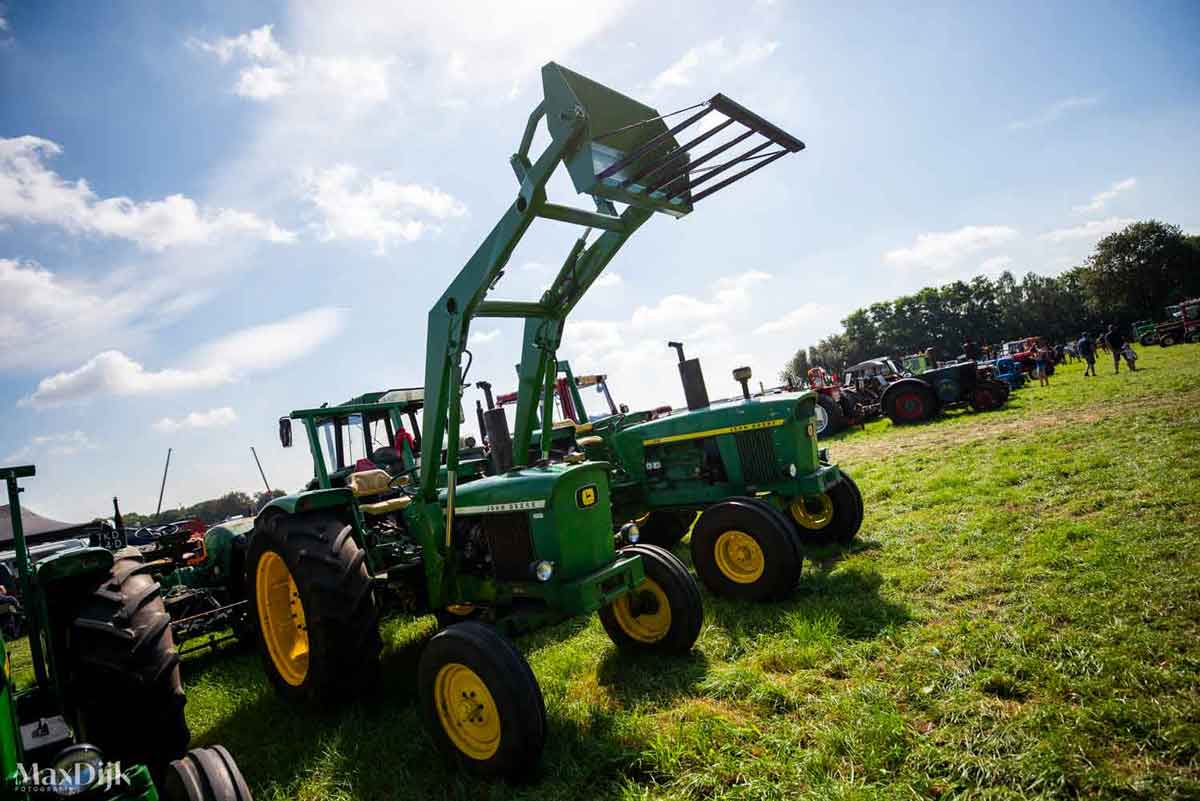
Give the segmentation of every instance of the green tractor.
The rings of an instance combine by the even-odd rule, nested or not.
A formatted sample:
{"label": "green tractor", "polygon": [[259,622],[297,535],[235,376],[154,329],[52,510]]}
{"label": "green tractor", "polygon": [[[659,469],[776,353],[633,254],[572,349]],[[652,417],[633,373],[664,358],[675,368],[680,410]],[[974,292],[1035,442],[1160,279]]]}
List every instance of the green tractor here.
{"label": "green tractor", "polygon": [[[371,679],[379,665],[379,587],[390,586],[453,623],[423,646],[417,680],[422,715],[437,745],[466,769],[477,774],[523,777],[539,759],[547,733],[540,687],[526,662],[505,636],[595,611],[618,647],[675,655],[691,649],[703,621],[700,594],[690,574],[673,554],[654,546],[614,542],[607,463],[550,460],[548,430],[539,459],[528,458],[532,423],[538,402],[550,403],[563,327],[567,316],[622,246],[656,212],[683,218],[703,199],[804,145],[723,95],[668,116],[551,62],[542,69],[544,99],[532,112],[511,166],[520,186],[511,205],[428,314],[419,457],[399,470],[349,468],[346,448],[329,464],[318,437],[319,415],[301,413],[316,469],[314,488],[273,501],[258,513],[246,560],[247,595],[270,680],[288,697],[339,702]],[[514,433],[510,435],[502,412],[488,424],[493,448],[512,455],[490,475],[459,481],[465,459],[460,440],[461,400],[471,362],[464,362],[470,326],[476,318],[513,318],[525,320]],[[519,241],[537,218],[584,228],[553,282],[538,301],[489,299]],[[578,191],[594,201],[595,211],[551,203],[546,196],[546,183],[562,163]],[[544,119],[550,142],[536,160],[529,155],[535,132]],[[690,127],[695,136],[682,143],[675,137]]]}
{"label": "green tractor", "polygon": [[184,698],[169,618],[156,584],[135,549],[113,552],[101,547],[75,547],[33,563],[22,527],[18,480],[36,475],[34,465],[0,468],[7,485],[20,596],[26,612],[34,683],[20,689],[12,668],[11,643],[0,641],[0,797],[23,799],[76,796],[103,801],[250,801],[251,795],[234,760],[222,746],[187,750],[190,737],[184,717]]}
{"label": "green tractor", "polygon": [[815,429],[816,392],[808,391],[751,396],[749,367],[733,371],[742,393],[735,398],[710,402],[698,358],[685,359],[682,343],[673,341],[688,408],[672,412],[668,406],[634,413],[600,409],[599,415],[584,417],[587,406],[568,364],[561,361],[558,406],[565,415],[578,414],[574,426],[552,428],[559,441],[569,433],[589,460],[609,463],[614,522],[637,521],[641,542],[671,549],[691,529],[691,557],[698,576],[714,594],[749,600],[772,600],[789,595],[799,579],[805,545],[850,544],[861,526],[864,511],[861,493],[852,478],[827,460],[825,452],[817,448]]}

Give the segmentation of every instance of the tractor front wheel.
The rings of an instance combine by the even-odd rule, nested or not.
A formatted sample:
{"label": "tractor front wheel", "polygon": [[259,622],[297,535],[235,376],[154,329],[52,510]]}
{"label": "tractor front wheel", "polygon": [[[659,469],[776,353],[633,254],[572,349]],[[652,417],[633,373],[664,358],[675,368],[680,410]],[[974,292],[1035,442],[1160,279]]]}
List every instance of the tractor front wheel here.
{"label": "tractor front wheel", "polygon": [[540,759],[545,740],[546,714],[541,690],[526,660],[508,640],[493,629],[477,622],[462,622],[449,627],[436,634],[423,649],[418,666],[418,688],[422,716],[438,748],[471,774],[520,780],[529,779]]}
{"label": "tractor front wheel", "polygon": [[789,594],[795,586],[801,573],[802,559],[795,535],[781,514],[769,504],[756,499],[738,498],[718,503],[705,510],[692,530],[691,553],[695,569],[702,582],[716,595],[754,601],[781,599]]}
{"label": "tractor front wheel", "polygon": [[344,701],[348,693],[360,692],[374,683],[381,647],[377,608],[365,562],[366,553],[352,538],[352,529],[332,515],[324,512],[304,515],[276,515],[257,525],[246,559],[247,597],[266,671],[273,684],[284,695],[295,700],[327,702]]}
{"label": "tractor front wheel", "polygon": [[826,492],[817,496],[803,496],[792,499],[788,505],[788,510],[802,542],[818,545],[838,544],[847,545],[852,542],[860,528],[863,518],[863,508],[861,492],[851,477],[843,472],[843,479]]}
{"label": "tractor front wheel", "polygon": [[841,431],[847,424],[841,408],[837,401],[827,395],[819,394],[814,409],[816,420],[816,433],[818,438],[831,436]]}
{"label": "tractor front wheel", "polygon": [[653,511],[637,521],[639,532],[639,543],[654,545],[669,550],[675,546],[686,534],[695,519],[695,512],[691,510],[682,511],[678,510],[662,509]]}
{"label": "tractor front wheel", "polygon": [[71,619],[67,648],[69,691],[78,707],[84,733],[110,759],[130,763],[144,763],[157,771],[185,753],[190,737],[184,715],[185,698],[179,674],[179,659],[158,583],[150,576],[151,566],[144,564],[136,548],[117,551],[108,579],[87,598]]}
{"label": "tractor front wheel", "polygon": [[1162,347],[1169,347],[1177,344],[1177,339],[1175,333],[1163,333],[1158,340],[1158,344]]}
{"label": "tractor front wheel", "polygon": [[621,550],[620,554],[635,554],[641,557],[646,577],[641,585],[601,609],[598,616],[610,638],[618,648],[672,655],[684,654],[690,651],[699,635],[703,620],[703,605],[698,586],[684,564],[670,552],[657,546],[640,543]]}

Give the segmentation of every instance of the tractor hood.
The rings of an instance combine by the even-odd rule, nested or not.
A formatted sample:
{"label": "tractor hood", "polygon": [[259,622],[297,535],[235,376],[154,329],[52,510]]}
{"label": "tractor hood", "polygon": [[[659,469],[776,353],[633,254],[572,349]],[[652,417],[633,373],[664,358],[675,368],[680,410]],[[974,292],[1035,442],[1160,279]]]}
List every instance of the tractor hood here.
{"label": "tractor hood", "polygon": [[[573,501],[573,493],[564,493],[561,489],[582,486],[592,483],[604,485],[604,495],[607,495],[607,475],[609,467],[607,462],[591,461],[575,465],[556,463],[541,467],[519,467],[497,476],[490,476],[457,486],[455,494],[455,515],[486,514],[511,511],[541,510],[558,501],[560,495],[572,495],[565,499]],[[445,504],[446,492],[443,488],[439,493],[439,503]]]}
{"label": "tractor hood", "polygon": [[812,416],[817,394],[809,390],[763,398],[739,399],[716,402],[705,408],[693,411],[684,409],[656,419],[631,426],[620,432],[619,437],[639,440],[645,445],[662,444],[780,426],[789,420],[806,420]]}

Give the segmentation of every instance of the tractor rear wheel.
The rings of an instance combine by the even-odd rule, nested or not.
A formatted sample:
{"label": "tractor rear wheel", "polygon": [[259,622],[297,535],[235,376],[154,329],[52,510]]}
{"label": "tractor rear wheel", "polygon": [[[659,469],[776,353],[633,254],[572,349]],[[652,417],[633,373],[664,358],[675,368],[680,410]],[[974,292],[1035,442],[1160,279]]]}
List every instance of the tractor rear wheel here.
{"label": "tractor rear wheel", "polygon": [[352,529],[330,513],[271,516],[256,527],[246,559],[247,598],[265,668],[271,681],[282,694],[294,700],[329,702],[344,701],[348,693],[360,692],[374,683],[381,647],[378,612],[365,562],[366,553],[352,538]]}
{"label": "tractor rear wheel", "polygon": [[436,634],[423,649],[418,666],[418,690],[422,716],[438,748],[471,774],[519,780],[531,778],[543,751],[546,729],[545,705],[540,688],[526,660],[512,643],[493,629],[478,622],[463,622],[449,627]]}
{"label": "tractor rear wheel", "polygon": [[968,403],[973,411],[980,412],[989,411],[999,408],[1004,402],[1006,395],[1003,388],[996,385],[995,381],[979,381],[971,391]]}
{"label": "tractor rear wheel", "polygon": [[847,545],[851,543],[861,527],[864,512],[861,493],[851,477],[843,472],[843,479],[823,494],[816,496],[803,496],[792,499],[788,505],[788,510],[802,543],[817,545],[826,545],[830,544]]}
{"label": "tractor rear wheel", "polygon": [[1177,344],[1177,339],[1176,334],[1168,332],[1161,335],[1158,339],[1158,344],[1162,347],[1168,347]]}
{"label": "tractor rear wheel", "polygon": [[646,575],[645,581],[631,592],[622,596],[599,611],[600,620],[610,638],[618,648],[678,656],[690,651],[699,635],[703,620],[703,604],[698,586],[684,564],[672,553],[654,545],[640,543],[620,550],[620,554],[635,554],[641,557]]}
{"label": "tractor rear wheel", "polygon": [[899,425],[924,421],[932,417],[936,407],[933,393],[929,387],[919,382],[914,381],[909,384],[899,388],[888,394],[886,411],[893,424]]}
{"label": "tractor rear wheel", "polygon": [[702,582],[716,595],[754,601],[779,599],[789,594],[799,579],[802,563],[797,540],[790,526],[770,505],[755,499],[737,498],[718,503],[705,510],[693,528],[691,540],[691,553],[695,569]]}
{"label": "tractor rear wheel", "polygon": [[816,433],[818,438],[830,436],[839,432],[845,427],[845,418],[838,402],[825,394],[818,394],[817,401],[814,411],[816,419]]}
{"label": "tractor rear wheel", "polygon": [[252,795],[239,768],[233,758],[223,746],[191,749],[182,759],[172,762],[167,771],[163,784],[163,801],[252,801]]}
{"label": "tractor rear wheel", "polygon": [[103,751],[107,759],[130,763],[144,763],[156,771],[185,754],[190,737],[184,715],[185,698],[180,678],[178,656],[159,587],[136,549],[128,548],[116,553],[109,577],[85,599],[71,621],[66,643],[70,693],[79,710],[84,736]]}
{"label": "tractor rear wheel", "polygon": [[639,532],[639,542],[660,547],[669,550],[679,543],[691,527],[696,515],[694,511],[663,509],[653,511],[637,521]]}

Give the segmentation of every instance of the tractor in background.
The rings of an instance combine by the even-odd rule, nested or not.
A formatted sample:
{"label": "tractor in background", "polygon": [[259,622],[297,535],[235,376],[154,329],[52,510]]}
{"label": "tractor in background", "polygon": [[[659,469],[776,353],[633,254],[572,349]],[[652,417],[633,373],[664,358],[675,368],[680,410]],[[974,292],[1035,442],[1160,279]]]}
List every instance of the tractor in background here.
{"label": "tractor in background", "polygon": [[1155,339],[1160,346],[1167,347],[1186,342],[1191,343],[1200,342],[1200,298],[1185,301],[1167,309],[1170,319],[1155,326]]}
{"label": "tractor in background", "polygon": [[[318,486],[270,502],[257,515],[246,561],[247,594],[265,669],[279,692],[300,702],[344,703],[350,693],[369,685],[380,663],[378,586],[399,584],[447,625],[423,646],[416,675],[421,715],[436,745],[471,773],[526,778],[540,758],[546,735],[545,709],[537,679],[507,637],[594,611],[617,647],[661,654],[688,653],[700,632],[703,610],[697,584],[677,557],[662,548],[613,540],[608,464],[577,458],[551,459],[551,414],[543,422],[538,459],[529,454],[536,407],[552,408],[559,347],[566,318],[626,241],[656,213],[685,217],[705,198],[803,146],[798,140],[721,94],[681,112],[680,122],[582,76],[551,62],[542,68],[544,99],[533,109],[511,165],[519,186],[508,209],[428,313],[420,452],[412,466],[378,467],[378,449],[363,452],[369,463],[350,465],[346,445],[333,442],[335,460],[322,451],[315,415],[302,415]],[[462,481],[461,400],[471,364],[464,357],[472,321],[488,317],[524,320],[514,431],[510,434],[503,408],[483,413],[494,469],[491,474]],[[583,228],[553,281],[537,301],[491,299],[513,251],[533,223],[540,218]],[[551,203],[545,185],[562,164],[578,192],[589,197],[596,211]],[[535,159],[529,154],[538,125],[545,120],[550,141]],[[691,127],[691,139],[676,139]]]}
{"label": "tractor in background", "polygon": [[0,641],[0,796],[19,799],[77,796],[102,801],[251,801],[251,794],[232,756],[221,746],[188,750],[190,736],[184,717],[185,701],[169,619],[157,586],[135,549],[112,550],[89,546],[62,551],[35,563],[30,557],[22,525],[18,480],[36,475],[34,465],[0,468],[7,487],[19,579],[28,619],[33,685],[21,688],[13,673],[10,643]]}

